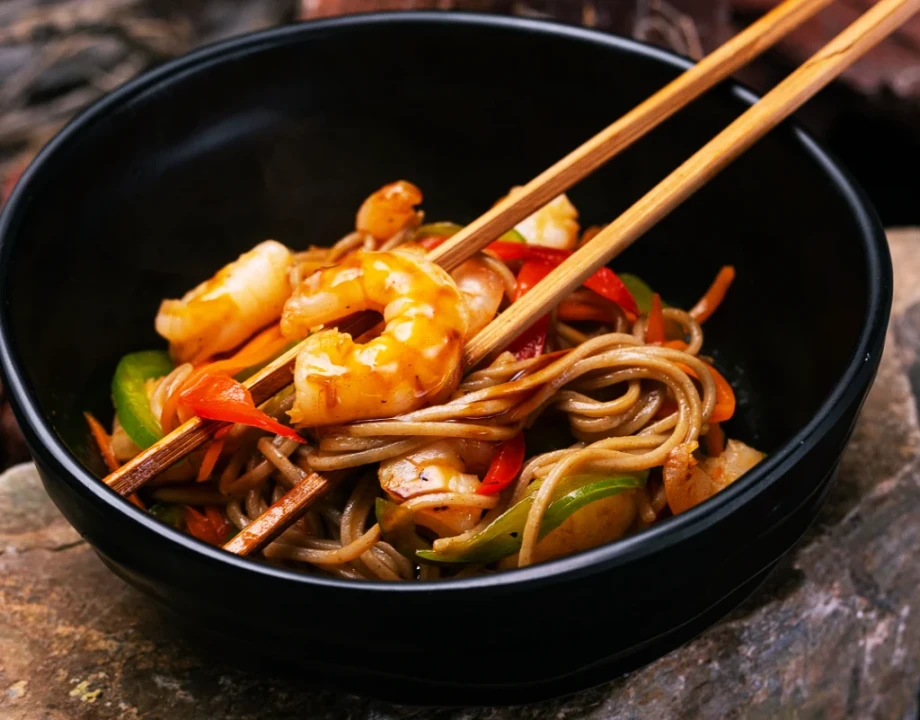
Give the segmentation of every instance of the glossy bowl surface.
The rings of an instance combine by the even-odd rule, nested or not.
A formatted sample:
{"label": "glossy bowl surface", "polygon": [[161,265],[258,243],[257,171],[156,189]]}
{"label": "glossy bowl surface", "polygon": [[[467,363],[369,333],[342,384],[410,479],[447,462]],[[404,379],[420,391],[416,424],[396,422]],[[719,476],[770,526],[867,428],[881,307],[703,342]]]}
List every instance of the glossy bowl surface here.
{"label": "glossy bowl surface", "polygon": [[[461,14],[416,13],[351,17],[271,30],[205,48],[130,82],[82,114],[52,141],[28,170],[0,219],[0,367],[51,499],[117,574],[216,639],[255,638],[274,660],[308,665],[318,681],[404,702],[445,704],[534,700],[598,683],[661,654],[723,616],[754,588],[802,533],[817,512],[879,361],[891,300],[890,257],[881,227],[863,194],[843,169],[793,123],[781,125],[617,260],[614,267],[640,274],[676,305],[691,305],[723,264],[735,264],[739,276],[724,306],[706,326],[707,348],[737,388],[741,410],[726,430],[770,454],[758,468],[704,505],[621,542],[547,564],[486,577],[431,584],[352,583],[284,570],[228,555],[165,527],[106,489],[96,478],[105,473],[81,419],[83,409],[109,420],[108,381],[121,354],[161,345],[151,323],[162,297],[176,297],[267,236],[297,247],[331,242],[349,229],[362,198],[383,183],[403,176],[424,188],[427,218],[468,221],[677,75],[687,61],[639,43],[591,31],[528,20]],[[570,192],[585,225],[609,222],[753,102],[753,94],[726,83],[678,114]]]}

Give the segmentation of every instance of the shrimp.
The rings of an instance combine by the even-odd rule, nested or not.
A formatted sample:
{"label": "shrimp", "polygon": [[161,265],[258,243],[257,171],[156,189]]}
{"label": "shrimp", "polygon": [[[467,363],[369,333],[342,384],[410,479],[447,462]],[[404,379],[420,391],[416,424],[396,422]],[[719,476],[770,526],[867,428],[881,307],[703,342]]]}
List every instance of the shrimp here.
{"label": "shrimp", "polygon": [[462,349],[468,330],[467,307],[453,281],[444,270],[410,250],[386,251],[355,251],[334,267],[320,270],[304,280],[285,305],[281,322],[282,333],[291,340],[307,336],[312,329],[359,311],[370,310],[382,313],[386,326],[379,336],[363,345],[356,342],[351,336],[334,329],[323,329],[307,337],[295,363],[295,403],[289,415],[297,425],[316,426],[351,422],[356,420],[394,416],[443,399],[455,390],[460,378]]}
{"label": "shrimp", "polygon": [[233,349],[261,328],[278,319],[291,291],[288,275],[293,263],[292,255],[286,246],[268,239],[220,270],[214,277],[200,284],[179,300],[172,299],[164,300],[155,321],[156,331],[170,342],[170,353],[177,362],[198,362],[219,353]]}
{"label": "shrimp", "polygon": [[665,464],[663,476],[669,505],[674,514],[679,514],[708,499],[735,481],[765,458],[765,454],[758,451],[737,440],[728,440],[725,449],[718,457],[709,457],[694,465],[683,445],[673,450]]}
{"label": "shrimp", "polygon": [[[579,234],[578,212],[565,194],[561,194],[537,211],[520,222],[515,228],[525,239],[528,244],[568,250],[574,249],[577,243]],[[522,188],[516,187],[510,191],[509,196],[515,195]]]}
{"label": "shrimp", "polygon": [[[493,452],[492,444],[481,441],[464,439],[443,439],[401,456],[381,462],[378,473],[381,486],[397,503],[423,494],[447,492],[472,493],[481,485],[478,474],[487,471]],[[434,531],[441,537],[453,536],[470,529],[479,521],[482,511],[478,509],[445,508],[418,511],[416,522]]]}
{"label": "shrimp", "polygon": [[466,261],[454,270],[451,274],[465,300],[469,314],[469,336],[473,336],[490,323],[495,316],[506,290],[504,280],[481,258],[476,257]]}
{"label": "shrimp", "polygon": [[368,233],[379,241],[388,240],[416,216],[415,206],[421,203],[423,198],[420,189],[411,183],[401,180],[384,186],[369,196],[362,204],[356,216],[356,230]]}

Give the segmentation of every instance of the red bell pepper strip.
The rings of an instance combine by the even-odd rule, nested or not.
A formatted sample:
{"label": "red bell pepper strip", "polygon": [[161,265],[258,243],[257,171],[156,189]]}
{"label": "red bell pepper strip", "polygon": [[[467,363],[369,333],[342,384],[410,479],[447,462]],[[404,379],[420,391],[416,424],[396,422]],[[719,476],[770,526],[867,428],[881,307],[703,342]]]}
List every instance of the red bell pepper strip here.
{"label": "red bell pepper strip", "polygon": [[477,493],[486,495],[497,494],[511,485],[519,473],[523,464],[525,452],[525,443],[523,433],[521,432],[498,446],[494,454],[489,468],[481,486],[477,489]]}
{"label": "red bell pepper strip", "polygon": [[[628,313],[638,316],[638,308],[635,300],[625,284],[610,268],[605,267],[598,270],[582,284],[599,295],[615,303]],[[561,263],[572,254],[571,251],[544,247],[502,242],[494,242],[485,248],[505,261],[522,260],[538,260],[555,266]]]}
{"label": "red bell pepper strip", "polygon": [[486,249],[505,261],[528,260],[538,260],[555,265],[559,264],[571,255],[571,251],[535,245],[529,245],[497,241],[488,245]]}
{"label": "red bell pepper strip", "polygon": [[615,303],[627,313],[637,317],[639,313],[637,303],[625,284],[609,267],[603,267],[597,271],[582,284],[588,288],[605,298]]}
{"label": "red bell pepper strip", "polygon": [[221,538],[207,516],[194,509],[193,507],[186,505],[184,508],[184,519],[189,533],[195,537],[203,541],[213,545],[219,545],[223,544]]}
{"label": "red bell pepper strip", "polygon": [[[545,315],[540,318],[513,341],[508,348],[518,360],[533,358],[542,354],[545,346],[549,323],[549,315]],[[525,261],[518,274],[514,301],[516,301],[553,270],[554,266],[548,263],[536,260]]]}
{"label": "red bell pepper strip", "polygon": [[662,309],[661,298],[656,292],[652,299],[652,306],[648,316],[645,337],[646,343],[651,344],[659,344],[665,342],[665,335],[664,318]]}
{"label": "red bell pepper strip", "polygon": [[114,472],[121,466],[115,457],[111,442],[111,438],[99,421],[89,412],[83,412],[84,416],[90,429],[92,435],[104,460],[109,472]]}
{"label": "red bell pepper strip", "polygon": [[248,389],[243,385],[227,375],[205,373],[181,393],[180,401],[199,417],[227,422],[239,423],[263,429],[301,443],[306,441],[292,429],[278,422],[257,408]]}
{"label": "red bell pepper strip", "polygon": [[[497,241],[488,245],[486,249],[505,261],[539,261],[554,267],[558,265],[571,255],[571,251],[512,242]],[[585,281],[584,285],[596,293],[620,306],[623,310],[635,316],[639,314],[637,304],[632,294],[624,283],[610,268],[605,267],[600,269]],[[426,237],[418,243],[429,252],[441,244],[448,238],[444,237]]]}
{"label": "red bell pepper strip", "polygon": [[563,301],[558,307],[557,312],[557,316],[560,320],[569,321],[593,321],[609,323],[612,317],[611,312],[605,312],[603,308],[591,304],[574,301]]}
{"label": "red bell pepper strip", "polygon": [[205,514],[221,543],[225,542],[231,532],[235,529],[218,506],[209,505],[204,507]]}

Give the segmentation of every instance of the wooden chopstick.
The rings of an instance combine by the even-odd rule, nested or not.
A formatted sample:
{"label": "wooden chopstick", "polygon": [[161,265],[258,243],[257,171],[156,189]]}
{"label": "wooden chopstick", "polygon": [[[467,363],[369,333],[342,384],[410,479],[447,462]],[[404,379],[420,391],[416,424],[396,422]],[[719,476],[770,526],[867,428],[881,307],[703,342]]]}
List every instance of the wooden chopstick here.
{"label": "wooden chopstick", "polygon": [[[464,356],[466,367],[472,367],[499,350],[581,284],[588,277],[674,209],[684,200],[865,53],[920,9],[920,0],[882,0],[825,46],[605,229],[561,264],[522,298],[507,309],[466,346]],[[247,555],[259,549],[279,534],[328,487],[329,483],[316,473],[291,490],[223,548],[236,554]]]}
{"label": "wooden chopstick", "polygon": [[796,27],[830,4],[834,0],[787,0],[698,62],[673,81],[532,180],[513,196],[506,198],[430,253],[429,258],[450,269],[487,245],[516,224],[580,181],[695,98],[756,57]]}
{"label": "wooden chopstick", "polygon": [[[455,267],[496,238],[658,125],[692,100],[719,82],[829,4],[833,0],[786,0],[642,103],[529,183],[512,198],[507,198],[429,254],[429,258],[449,270]],[[192,418],[105,478],[104,482],[121,495],[130,495],[152,478],[205,443],[224,423]],[[297,345],[245,382],[258,405],[292,382],[294,362],[299,349]],[[353,325],[343,325],[339,328],[356,336],[370,328],[372,321],[365,316],[356,318]]]}
{"label": "wooden chopstick", "polygon": [[881,0],[821,49],[613,222],[570,256],[518,301],[514,303],[467,344],[464,351],[465,367],[471,368],[501,350],[513,339],[577,288],[592,274],[610,261],[822,88],[920,9],[920,0]]}

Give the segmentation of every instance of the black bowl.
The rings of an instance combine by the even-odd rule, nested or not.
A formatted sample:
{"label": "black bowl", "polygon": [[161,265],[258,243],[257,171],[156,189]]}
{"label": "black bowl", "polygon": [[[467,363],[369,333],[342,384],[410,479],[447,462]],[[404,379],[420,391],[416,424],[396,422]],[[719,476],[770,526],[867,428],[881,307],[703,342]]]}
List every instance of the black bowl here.
{"label": "black bowl", "polygon": [[[532,700],[578,689],[632,668],[700,632],[748,594],[803,532],[817,511],[877,367],[890,307],[891,265],[883,233],[865,197],[839,165],[793,123],[779,127],[617,260],[615,267],[640,273],[673,303],[688,305],[706,288],[720,265],[734,263],[739,275],[725,305],[706,327],[707,346],[739,390],[740,411],[727,430],[771,454],[754,471],[702,506],[617,543],[554,562],[488,577],[431,584],[354,583],[285,571],[223,553],[166,527],[109,491],[97,479],[105,473],[79,415],[85,408],[110,418],[107,383],[120,354],[162,345],[151,324],[161,298],[180,294],[245,249],[270,236],[297,247],[329,242],[351,228],[356,207],[369,191],[398,177],[410,178],[425,190],[428,218],[467,221],[676,76],[689,62],[657,49],[595,32],[520,19],[426,13],[354,17],[272,30],[206,48],[129,83],[80,116],[54,139],[26,173],[2,217],[0,241],[0,359],[14,406],[51,498],[115,573],[200,627],[258,640],[281,662],[311,663],[317,679],[394,700],[438,704]],[[708,93],[570,192],[586,225],[614,218],[756,99],[751,93],[729,83]]]}

